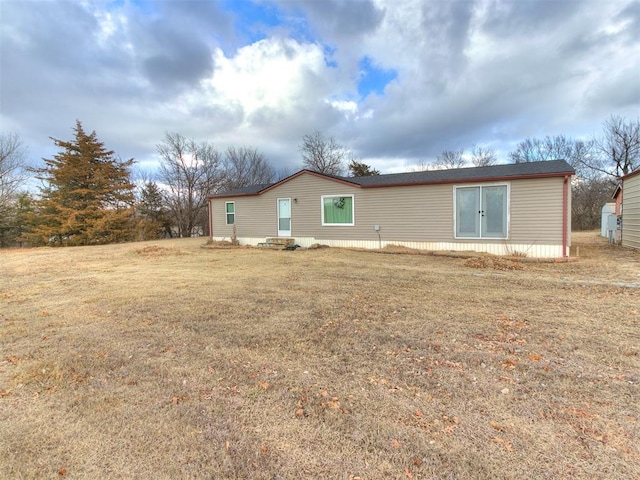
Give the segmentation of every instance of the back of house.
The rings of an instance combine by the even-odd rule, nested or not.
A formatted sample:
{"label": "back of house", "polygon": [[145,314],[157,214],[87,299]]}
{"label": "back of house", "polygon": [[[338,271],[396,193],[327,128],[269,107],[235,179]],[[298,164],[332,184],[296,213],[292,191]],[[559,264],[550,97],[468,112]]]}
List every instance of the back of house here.
{"label": "back of house", "polygon": [[236,238],[240,244],[258,245],[268,238],[288,238],[304,248],[316,243],[337,247],[382,248],[391,244],[426,250],[478,251],[501,255],[525,255],[531,257],[565,257],[569,255],[570,242],[571,178],[575,172],[564,160],[549,161],[360,177],[338,177],[302,170],[278,182],[267,185],[258,185],[209,196],[211,237],[216,240]]}

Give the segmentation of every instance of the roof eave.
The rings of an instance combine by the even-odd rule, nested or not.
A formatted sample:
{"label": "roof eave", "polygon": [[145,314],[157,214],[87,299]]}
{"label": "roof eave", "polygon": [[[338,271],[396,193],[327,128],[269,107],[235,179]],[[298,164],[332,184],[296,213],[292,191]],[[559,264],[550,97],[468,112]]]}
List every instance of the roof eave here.
{"label": "roof eave", "polygon": [[540,174],[523,174],[507,176],[497,176],[481,178],[472,178],[448,179],[425,181],[403,182],[389,183],[385,184],[361,185],[361,188],[377,188],[388,187],[411,186],[446,184],[473,183],[490,182],[516,180],[525,179],[543,178],[562,177],[575,175],[575,172],[556,172]]}
{"label": "roof eave", "polygon": [[640,168],[637,169],[623,176],[622,179],[623,181],[640,174]]}
{"label": "roof eave", "polygon": [[410,186],[448,184],[472,183],[505,181],[526,179],[562,177],[575,175],[575,171],[568,171],[528,174],[522,174],[506,176],[495,176],[480,178],[471,178],[449,179],[391,183],[363,185],[343,179],[331,176],[308,170],[302,170],[298,172],[256,192],[232,194],[218,194],[208,196],[207,199],[231,198],[261,195],[303,174],[307,174],[357,188],[376,188],[395,187]]}
{"label": "roof eave", "polygon": [[207,200],[215,198],[223,198],[260,195],[267,192],[304,174],[307,174],[354,187],[361,188],[362,186],[356,183],[340,178],[309,170],[303,169],[281,180],[255,192],[246,193],[228,194],[224,193],[207,196]]}

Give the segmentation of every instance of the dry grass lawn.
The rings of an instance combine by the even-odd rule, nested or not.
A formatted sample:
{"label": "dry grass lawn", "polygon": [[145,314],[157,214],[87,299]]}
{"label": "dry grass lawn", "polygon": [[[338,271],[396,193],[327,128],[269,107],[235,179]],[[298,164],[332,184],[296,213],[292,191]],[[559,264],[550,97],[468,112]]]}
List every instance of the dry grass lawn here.
{"label": "dry grass lawn", "polygon": [[573,235],[581,251],[578,263],[545,264],[333,249],[280,251],[245,248],[203,249],[203,239],[185,239],[110,246],[0,251],[0,478],[176,478],[479,479],[640,479],[640,252],[609,245],[594,232]]}

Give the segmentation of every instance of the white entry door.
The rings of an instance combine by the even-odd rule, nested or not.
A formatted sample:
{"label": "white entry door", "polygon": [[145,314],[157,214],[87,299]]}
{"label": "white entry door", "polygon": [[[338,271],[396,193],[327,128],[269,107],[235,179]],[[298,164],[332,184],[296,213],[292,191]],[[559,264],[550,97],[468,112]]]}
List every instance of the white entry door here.
{"label": "white entry door", "polygon": [[280,198],[277,200],[278,220],[278,237],[291,237],[291,198]]}

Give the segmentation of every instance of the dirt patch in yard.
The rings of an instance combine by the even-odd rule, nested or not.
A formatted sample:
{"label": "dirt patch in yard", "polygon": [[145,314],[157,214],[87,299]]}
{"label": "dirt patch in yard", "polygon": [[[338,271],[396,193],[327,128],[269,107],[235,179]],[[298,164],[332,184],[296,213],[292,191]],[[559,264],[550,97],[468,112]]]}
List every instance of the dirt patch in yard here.
{"label": "dirt patch in yard", "polygon": [[155,245],[149,245],[142,248],[134,250],[136,254],[144,256],[152,256],[175,255],[181,255],[182,253],[179,249],[175,248],[169,248],[161,246]]}

